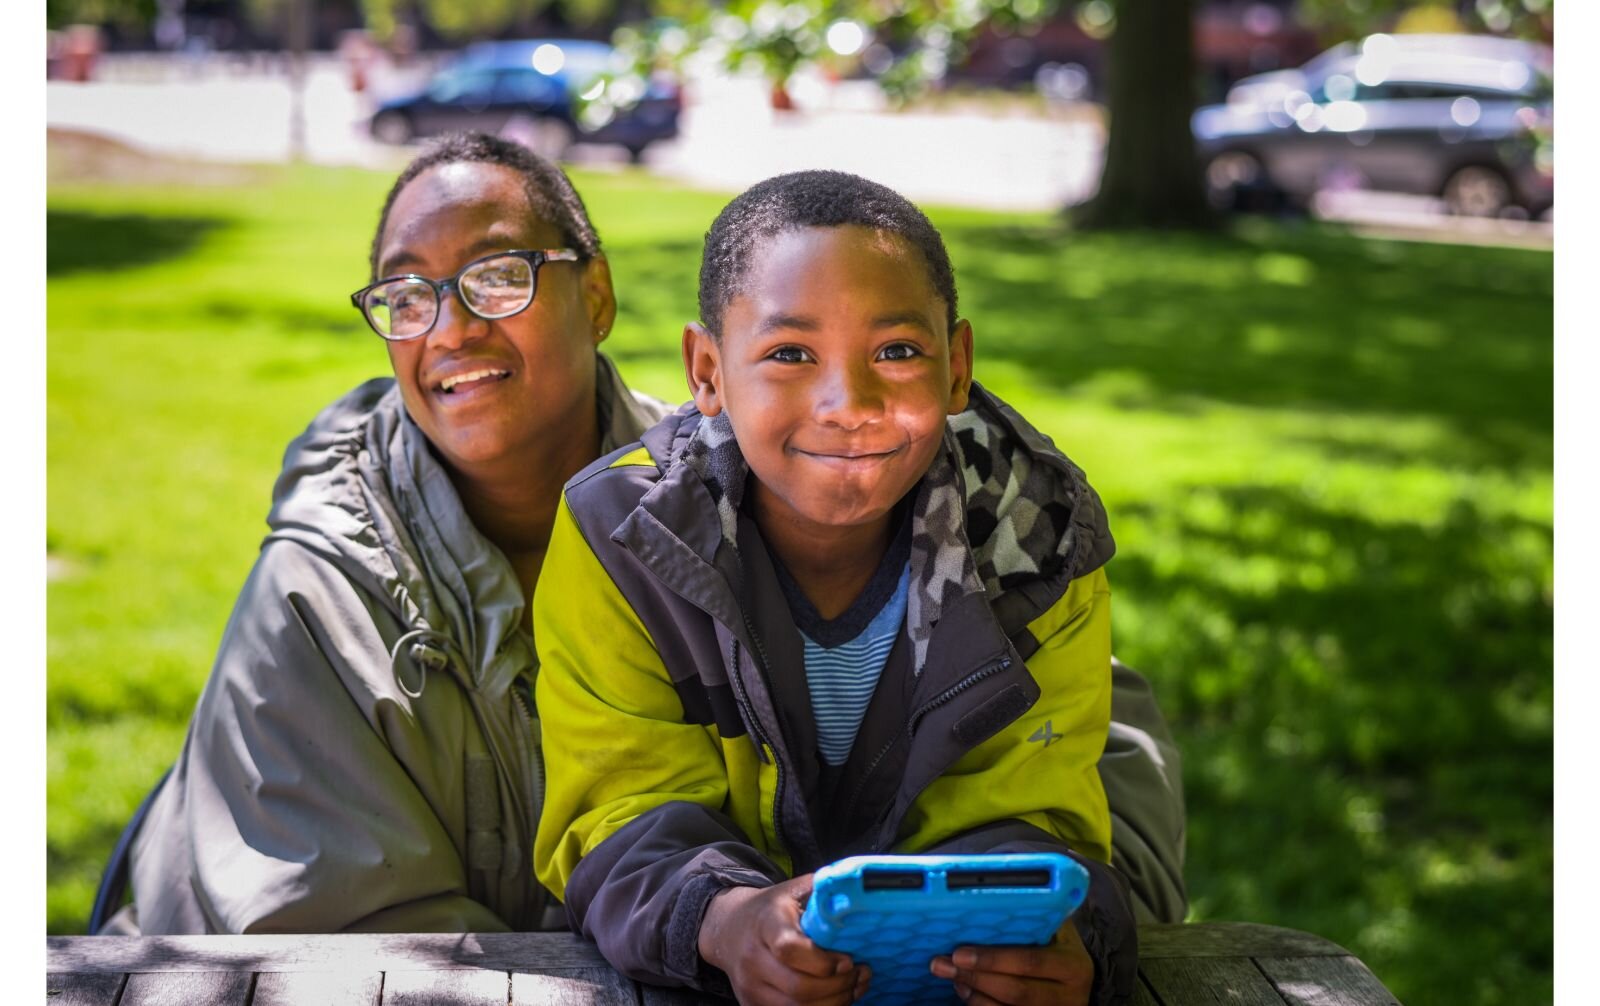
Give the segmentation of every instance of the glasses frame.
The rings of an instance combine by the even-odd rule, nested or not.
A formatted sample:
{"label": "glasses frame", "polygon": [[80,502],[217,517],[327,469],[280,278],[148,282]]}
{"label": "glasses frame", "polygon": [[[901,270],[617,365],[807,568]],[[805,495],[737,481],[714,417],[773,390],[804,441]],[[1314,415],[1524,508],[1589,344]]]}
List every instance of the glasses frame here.
{"label": "glasses frame", "polygon": [[[475,317],[493,321],[513,316],[530,307],[537,293],[539,269],[544,263],[561,261],[578,262],[585,258],[579,250],[563,248],[533,250],[517,249],[490,253],[466,263],[450,278],[437,280],[418,274],[399,274],[380,279],[351,294],[351,302],[378,336],[388,342],[405,342],[425,337],[436,327],[443,303],[449,291],[454,290],[462,306]],[[502,314],[490,315],[479,312],[460,294],[460,280],[465,273],[484,262],[507,256],[521,258],[530,264],[532,279],[528,302],[515,310]],[[380,330],[363,303],[365,296],[375,289],[397,281],[419,281],[428,285],[434,292],[436,302],[435,317],[427,328],[418,333],[403,336],[387,335]]]}

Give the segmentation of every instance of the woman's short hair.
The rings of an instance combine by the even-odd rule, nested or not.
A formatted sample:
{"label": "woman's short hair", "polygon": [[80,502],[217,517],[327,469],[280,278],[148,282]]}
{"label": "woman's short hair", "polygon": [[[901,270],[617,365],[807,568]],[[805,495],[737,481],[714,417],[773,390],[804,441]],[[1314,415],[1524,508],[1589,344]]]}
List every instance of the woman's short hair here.
{"label": "woman's short hair", "polygon": [[372,242],[369,267],[374,281],[378,278],[377,269],[383,236],[392,207],[400,192],[422,172],[439,165],[462,162],[480,162],[508,168],[522,176],[530,213],[554,225],[561,231],[565,244],[581,252],[587,259],[601,252],[600,240],[581,199],[564,172],[557,166],[521,144],[481,132],[472,131],[449,134],[432,143],[401,172],[386,197]]}

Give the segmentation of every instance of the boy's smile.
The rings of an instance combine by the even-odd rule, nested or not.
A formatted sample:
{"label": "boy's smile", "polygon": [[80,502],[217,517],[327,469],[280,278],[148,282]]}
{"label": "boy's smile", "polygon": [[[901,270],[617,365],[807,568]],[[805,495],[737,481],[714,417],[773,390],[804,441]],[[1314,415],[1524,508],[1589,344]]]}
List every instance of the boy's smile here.
{"label": "boy's smile", "polygon": [[838,539],[841,529],[865,530],[886,523],[895,504],[922,478],[941,446],[946,417],[965,408],[970,379],[971,328],[964,320],[950,333],[945,302],[934,290],[920,252],[899,236],[854,225],[787,231],[765,242],[724,311],[720,343],[697,324],[685,332],[686,365],[699,409],[708,416],[726,410],[741,450],[754,476],[751,493],[764,532],[772,536],[769,517],[816,546]]}

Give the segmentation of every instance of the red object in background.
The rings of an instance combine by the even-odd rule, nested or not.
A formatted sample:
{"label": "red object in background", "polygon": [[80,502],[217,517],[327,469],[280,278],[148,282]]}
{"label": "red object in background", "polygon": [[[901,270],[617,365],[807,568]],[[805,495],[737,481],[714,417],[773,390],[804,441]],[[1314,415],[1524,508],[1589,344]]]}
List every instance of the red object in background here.
{"label": "red object in background", "polygon": [[377,57],[377,47],[365,30],[355,29],[341,33],[338,44],[338,50],[349,75],[351,90],[359,94],[366,89],[369,69]]}
{"label": "red object in background", "polygon": [[93,79],[98,58],[103,49],[102,35],[99,26],[79,24],[69,26],[60,37],[59,49],[47,63],[47,75],[74,82],[87,82]]}

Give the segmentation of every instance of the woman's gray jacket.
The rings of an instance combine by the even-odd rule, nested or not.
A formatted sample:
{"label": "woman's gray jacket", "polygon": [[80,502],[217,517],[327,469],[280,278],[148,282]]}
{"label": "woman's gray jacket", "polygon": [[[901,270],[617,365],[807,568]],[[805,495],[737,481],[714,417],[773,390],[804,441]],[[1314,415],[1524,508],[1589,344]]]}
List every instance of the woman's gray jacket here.
{"label": "woman's gray jacket", "polygon": [[[133,850],[131,879],[136,901],[104,930],[153,934],[366,931],[491,931],[540,928],[546,900],[532,873],[532,838],[542,799],[542,764],[528,686],[536,663],[523,594],[510,562],[469,521],[448,475],[405,410],[392,377],[368,382],[327,407],[287,449],[259,559],[238,598],[174,771],[155,800]],[[597,382],[603,453],[635,439],[665,411],[664,403],[631,393],[602,355]]]}

